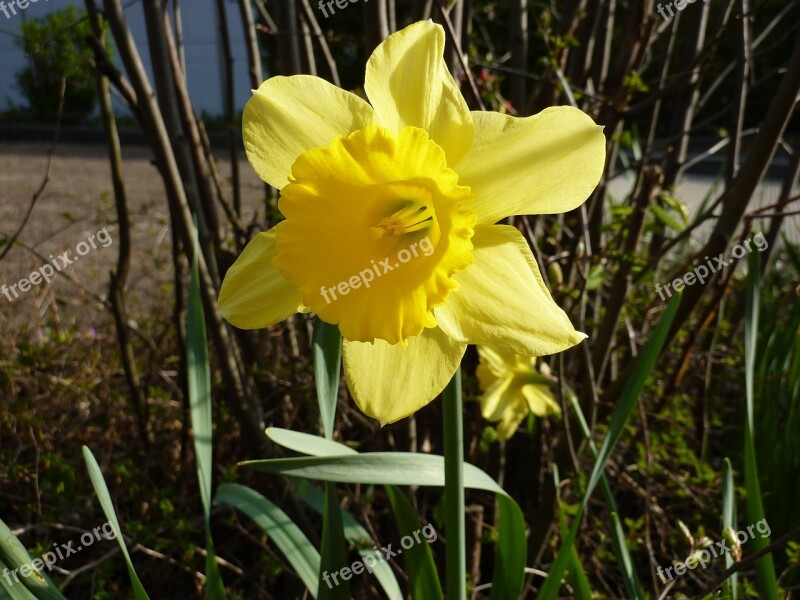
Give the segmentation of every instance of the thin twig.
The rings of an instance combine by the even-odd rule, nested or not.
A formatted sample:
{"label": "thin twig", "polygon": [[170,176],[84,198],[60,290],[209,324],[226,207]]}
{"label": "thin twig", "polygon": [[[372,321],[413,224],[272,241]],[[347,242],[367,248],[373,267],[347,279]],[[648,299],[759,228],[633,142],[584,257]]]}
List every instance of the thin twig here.
{"label": "thin twig", "polygon": [[696,596],[696,600],[700,600],[712,592],[726,581],[732,575],[748,566],[763,556],[784,545],[795,538],[800,537],[800,527],[798,527],[759,550],[749,555],[733,565],[723,573]]}
{"label": "thin twig", "polygon": [[468,81],[471,91],[478,106],[481,111],[486,111],[485,106],[482,101],[481,97],[472,73],[469,67],[465,56],[457,42],[459,38],[455,31],[452,23],[449,17],[447,9],[443,0],[439,0],[438,5],[449,35],[451,39],[465,75]]}
{"label": "thin twig", "polygon": [[5,247],[0,254],[0,261],[2,261],[16,242],[27,224],[35,206],[45,189],[50,180],[50,174],[53,156],[57,146],[61,130],[61,122],[65,95],[66,83],[66,78],[62,76],[58,106],[56,126],[53,141],[48,153],[47,163],[45,173],[42,181],[38,189],[33,195],[27,211],[21,223],[16,231],[7,242]]}

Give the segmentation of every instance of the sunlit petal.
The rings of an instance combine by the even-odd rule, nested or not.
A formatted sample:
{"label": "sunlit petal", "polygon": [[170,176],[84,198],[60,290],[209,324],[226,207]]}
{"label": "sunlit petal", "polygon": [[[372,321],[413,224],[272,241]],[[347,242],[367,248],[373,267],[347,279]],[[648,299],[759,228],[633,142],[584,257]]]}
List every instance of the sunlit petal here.
{"label": "sunlit petal", "polygon": [[298,289],[291,284],[271,262],[275,255],[275,240],[278,227],[256,235],[228,271],[222,284],[218,302],[222,316],[234,326],[244,329],[254,329],[263,328],[283,320],[302,309],[302,297]]}
{"label": "sunlit petal", "polygon": [[474,129],[469,109],[443,58],[445,35],[441,26],[425,20],[409,26],[391,35],[374,51],[367,64],[365,90],[375,110],[376,123],[396,132],[406,126],[415,126],[426,130],[434,141],[445,151],[448,165],[452,168],[466,155],[472,145]]}
{"label": "sunlit petal", "polygon": [[250,164],[264,181],[276,188],[281,189],[287,184],[292,165],[301,154],[316,147],[327,146],[336,136],[345,135],[369,125],[373,119],[373,111],[369,104],[354,94],[343,90],[319,78],[307,75],[297,75],[289,77],[277,76],[267,80],[255,91],[245,107],[242,118],[244,144]]}
{"label": "sunlit petal", "polygon": [[601,127],[597,126],[588,115],[573,107],[551,107],[531,117],[519,118],[492,112],[473,112],[476,135],[475,141],[469,153],[456,168],[460,176],[460,183],[471,187],[475,195],[473,203],[480,223],[494,223],[507,216],[522,214],[547,214],[567,212],[582,204],[593,191],[601,176],[605,160],[605,140]]}
{"label": "sunlit petal", "polygon": [[467,346],[449,338],[438,328],[424,330],[422,335],[409,338],[407,347],[399,344],[392,345],[382,340],[377,340],[374,344],[349,341],[344,342],[343,355],[344,369],[350,391],[356,403],[364,413],[378,420],[383,425],[397,421],[420,409],[441,393],[458,367]]}
{"label": "sunlit petal", "polygon": [[534,258],[525,240],[518,230],[509,226],[476,226],[474,238],[474,264],[454,276],[461,289],[449,296],[447,304],[434,310],[440,327],[453,338],[462,342],[489,346],[498,351],[529,356],[539,356],[558,353],[579,343],[587,336],[576,331],[565,313],[554,302],[542,279]]}

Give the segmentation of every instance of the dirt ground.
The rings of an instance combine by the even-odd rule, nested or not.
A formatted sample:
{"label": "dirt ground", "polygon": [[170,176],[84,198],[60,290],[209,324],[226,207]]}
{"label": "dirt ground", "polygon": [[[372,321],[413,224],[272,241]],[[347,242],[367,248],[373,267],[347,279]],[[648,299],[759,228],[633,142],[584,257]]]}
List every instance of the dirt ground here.
{"label": "dirt ground", "polygon": [[[110,270],[116,265],[118,226],[106,149],[103,145],[62,144],[55,148],[46,185],[17,243],[0,263],[0,286],[5,285],[7,293],[0,287],[0,329],[6,334],[34,333],[49,310],[60,319],[76,320],[90,327],[108,316],[97,299],[106,296]],[[132,225],[132,262],[128,285],[128,306],[132,317],[148,311],[166,295],[152,292],[172,285],[169,215],[161,178],[152,162],[152,154],[146,146],[123,147],[125,181]],[[19,227],[37,190],[41,187],[46,175],[50,143],[1,143],[0,148],[0,239],[7,238]],[[244,221],[250,223],[263,198],[263,185],[251,168],[242,152],[240,156]],[[60,267],[65,263],[57,257],[66,252],[73,264],[63,266],[64,276],[57,275],[51,284],[43,281],[26,292],[20,292],[18,282],[49,263],[51,254]],[[230,161],[220,160],[218,166],[229,193]]]}
{"label": "dirt ground", "polygon": [[[115,242],[118,232],[109,165],[104,144],[60,144],[55,148],[46,185],[17,244],[0,263],[0,285],[9,288],[45,265],[50,258],[69,251],[69,258],[80,258],[63,270],[69,277],[57,276],[51,284],[43,282],[26,292],[5,292],[0,286],[0,329],[6,334],[33,334],[49,310],[59,320],[76,321],[91,327],[108,316],[98,301],[107,293],[109,273],[116,263],[118,250]],[[131,317],[149,312],[167,297],[171,280],[169,216],[162,181],[154,165],[149,147],[127,145],[123,150],[126,187],[133,230],[133,254],[128,286],[128,306]],[[33,196],[43,183],[46,174],[50,143],[2,143],[0,150],[0,239],[10,235],[19,227]],[[242,150],[239,158],[242,181],[243,222],[249,223],[261,206],[264,186],[248,163]],[[691,213],[698,208],[712,183],[711,177],[688,177],[676,192]],[[780,181],[766,180],[754,197],[754,208],[775,202]],[[105,228],[112,241],[108,246],[87,247],[88,238]],[[217,150],[218,166],[230,196],[230,162]],[[790,239],[800,241],[799,220],[791,219],[783,229]],[[617,199],[627,192],[625,180],[616,179],[610,189]],[[693,236],[703,237],[707,233],[700,229]],[[76,256],[81,244],[86,256]]]}

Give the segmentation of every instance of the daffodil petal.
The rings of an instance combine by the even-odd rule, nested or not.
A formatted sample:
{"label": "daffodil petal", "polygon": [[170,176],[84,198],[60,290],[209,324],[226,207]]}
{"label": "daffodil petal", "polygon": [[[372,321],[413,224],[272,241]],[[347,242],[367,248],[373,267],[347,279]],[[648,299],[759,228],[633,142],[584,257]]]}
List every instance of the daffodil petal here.
{"label": "daffodil petal", "polygon": [[480,398],[481,409],[481,413],[484,418],[493,422],[499,421],[504,413],[510,405],[514,403],[519,389],[512,387],[513,377],[509,374],[499,378],[492,384],[488,387]]}
{"label": "daffodil petal", "polygon": [[510,405],[504,413],[497,427],[497,436],[500,441],[506,441],[512,437],[516,432],[519,426],[528,414],[528,408],[524,401],[519,400]]}
{"label": "daffodil petal", "polygon": [[476,135],[470,152],[455,169],[459,174],[459,183],[471,187],[475,196],[474,207],[478,215],[478,223],[494,223],[507,216],[522,214],[549,214],[566,212],[577,207],[587,199],[600,179],[605,161],[605,139],[601,127],[596,125],[589,116],[576,108],[560,106],[548,108],[533,116],[518,118],[493,112],[472,112]]}
{"label": "daffodil petal", "polygon": [[481,391],[486,391],[497,381],[498,377],[488,365],[481,361],[476,368],[476,377]]}
{"label": "daffodil petal", "polygon": [[550,415],[561,416],[561,411],[552,394],[549,388],[543,385],[526,384],[521,387],[521,392],[524,397],[531,412],[535,415],[541,417]]}
{"label": "daffodil petal", "polygon": [[433,311],[442,330],[455,340],[467,343],[490,346],[501,352],[531,356],[541,356],[560,352],[581,342],[587,336],[576,331],[563,311],[553,300],[543,281],[526,241],[517,229],[504,225],[484,225],[475,227],[473,256],[474,264],[453,276],[460,287],[458,291],[451,293],[446,304]]}
{"label": "daffodil petal", "polygon": [[499,441],[506,441],[514,434],[522,421],[528,415],[528,406],[520,392],[520,387],[512,375],[508,374],[495,382],[481,397],[481,409],[483,417],[491,422],[499,422],[496,428]]}
{"label": "daffodil petal", "polygon": [[317,77],[306,75],[297,75],[289,77],[278,76],[268,79],[255,91],[245,107],[242,119],[244,144],[250,164],[264,181],[276,188],[281,189],[287,184],[292,165],[301,154],[314,148],[328,146],[337,136],[347,135],[370,124],[373,119],[373,111],[368,103],[354,94],[343,90]]}
{"label": "daffodil petal", "polygon": [[302,294],[270,263],[275,254],[275,227],[267,232],[260,233],[251,240],[237,260],[229,269],[222,284],[218,302],[221,314],[229,322],[235,326],[244,329],[260,329],[281,321],[293,314],[302,310]]}
{"label": "daffodil petal", "polygon": [[400,344],[392,345],[378,338],[374,344],[345,340],[343,346],[344,369],[350,391],[358,407],[366,414],[376,419],[383,425],[397,421],[420,409],[434,399],[445,387],[455,373],[467,346],[450,339],[438,328],[425,329],[421,335],[409,338],[407,347]]}
{"label": "daffodil petal", "polygon": [[426,130],[434,141],[445,150],[448,165],[452,168],[466,155],[472,144],[475,132],[470,111],[443,59],[445,35],[441,26],[427,20],[409,26],[391,35],[378,46],[368,61],[365,79],[365,90],[375,110],[375,122],[395,133],[406,126],[415,126]]}
{"label": "daffodil petal", "polygon": [[477,349],[479,356],[480,362],[476,372],[481,389],[485,391],[496,379],[512,371],[517,365],[517,357],[511,354],[498,352],[496,349],[485,346],[478,346]]}

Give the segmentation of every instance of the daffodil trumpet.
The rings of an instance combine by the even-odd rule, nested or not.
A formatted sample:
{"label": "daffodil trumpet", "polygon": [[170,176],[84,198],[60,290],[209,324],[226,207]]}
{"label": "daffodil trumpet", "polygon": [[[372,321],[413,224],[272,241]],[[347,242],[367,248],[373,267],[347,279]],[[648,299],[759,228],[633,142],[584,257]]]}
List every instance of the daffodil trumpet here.
{"label": "daffodil trumpet", "polygon": [[[343,364],[349,389],[359,409],[386,425],[421,409],[440,394],[457,369],[468,343],[477,344],[515,355],[540,356],[563,351],[584,339],[549,295],[526,240],[516,228],[496,223],[511,215],[561,213],[583,204],[600,179],[605,157],[603,132],[588,115],[572,107],[553,107],[525,119],[492,112],[471,112],[443,60],[444,30],[430,21],[413,24],[382,41],[367,63],[364,89],[369,101],[312,76],[272,77],[255,90],[243,113],[243,137],[249,161],[261,178],[281,192],[278,208],[286,220],[252,240],[226,274],[219,297],[221,314],[235,326],[251,329],[271,326],[299,311],[316,313],[323,321],[338,326],[343,336]],[[397,254],[425,240],[433,250],[401,265]],[[366,269],[385,260],[389,269],[365,285]]]}

